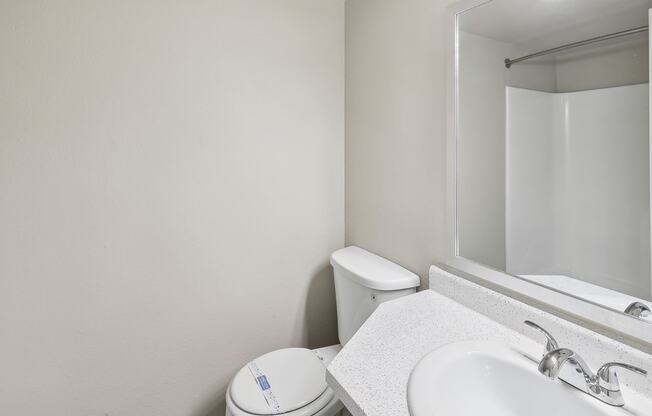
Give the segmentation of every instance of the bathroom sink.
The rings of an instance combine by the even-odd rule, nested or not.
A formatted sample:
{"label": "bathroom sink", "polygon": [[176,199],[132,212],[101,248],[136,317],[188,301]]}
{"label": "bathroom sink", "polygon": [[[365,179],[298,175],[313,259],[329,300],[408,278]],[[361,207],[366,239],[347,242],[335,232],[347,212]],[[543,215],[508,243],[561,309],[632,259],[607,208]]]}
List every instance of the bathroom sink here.
{"label": "bathroom sink", "polygon": [[549,380],[537,371],[537,364],[518,349],[504,344],[489,342],[464,342],[446,345],[430,353],[421,360],[413,370],[408,383],[408,404],[411,416],[468,416],[472,415],[495,416],[548,416],[553,415],[592,416],[608,416],[642,414],[628,406],[627,410],[607,405],[588,395],[558,380]]}

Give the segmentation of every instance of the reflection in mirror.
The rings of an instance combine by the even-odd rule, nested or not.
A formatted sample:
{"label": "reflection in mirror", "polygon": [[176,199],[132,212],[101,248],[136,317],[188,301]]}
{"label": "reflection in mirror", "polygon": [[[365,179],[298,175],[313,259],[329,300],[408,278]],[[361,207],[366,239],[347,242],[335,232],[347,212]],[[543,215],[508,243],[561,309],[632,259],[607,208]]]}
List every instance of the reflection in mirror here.
{"label": "reflection in mirror", "polygon": [[650,269],[650,170],[649,127],[648,10],[652,5],[649,0],[492,0],[458,16],[457,229],[458,255],[519,277],[651,322],[652,279]]}

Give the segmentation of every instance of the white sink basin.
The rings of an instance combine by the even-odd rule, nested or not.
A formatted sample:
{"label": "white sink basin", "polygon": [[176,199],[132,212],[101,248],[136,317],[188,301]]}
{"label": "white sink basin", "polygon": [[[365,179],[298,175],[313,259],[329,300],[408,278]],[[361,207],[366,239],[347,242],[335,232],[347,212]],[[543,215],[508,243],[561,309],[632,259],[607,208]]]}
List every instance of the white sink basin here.
{"label": "white sink basin", "polygon": [[[469,416],[473,415],[492,416],[602,416],[646,415],[650,408],[646,405],[642,408],[639,399],[630,396],[626,397],[627,409],[612,407],[558,380],[549,380],[537,371],[537,363],[528,358],[519,350],[500,343],[484,342],[464,342],[447,345],[432,352],[423,358],[413,370],[408,383],[408,404],[411,416]],[[636,406],[630,404],[629,399],[636,401]]]}

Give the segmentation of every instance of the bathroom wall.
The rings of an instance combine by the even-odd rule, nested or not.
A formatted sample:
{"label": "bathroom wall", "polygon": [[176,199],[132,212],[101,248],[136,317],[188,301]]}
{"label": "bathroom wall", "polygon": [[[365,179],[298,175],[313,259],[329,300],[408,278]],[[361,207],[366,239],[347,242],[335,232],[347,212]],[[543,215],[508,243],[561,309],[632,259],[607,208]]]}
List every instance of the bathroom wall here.
{"label": "bathroom wall", "polygon": [[347,0],[346,46],[347,50],[346,133],[346,243],[359,245],[399,263],[420,275],[426,288],[429,265],[436,261],[444,261],[446,254],[446,109],[445,6],[453,0]]}
{"label": "bathroom wall", "polygon": [[569,276],[642,299],[650,299],[649,173],[648,84],[636,85],[570,93],[553,94],[510,88],[508,92],[507,169],[507,272],[514,274],[557,274]]}
{"label": "bathroom wall", "polygon": [[[295,0],[147,1],[131,2],[15,0],[0,2],[0,299],[0,415],[104,416],[223,415],[223,400],[228,380],[247,360],[277,347],[326,345],[337,342],[330,253],[344,244],[344,2],[339,0]],[[430,226],[428,237],[437,235]]]}

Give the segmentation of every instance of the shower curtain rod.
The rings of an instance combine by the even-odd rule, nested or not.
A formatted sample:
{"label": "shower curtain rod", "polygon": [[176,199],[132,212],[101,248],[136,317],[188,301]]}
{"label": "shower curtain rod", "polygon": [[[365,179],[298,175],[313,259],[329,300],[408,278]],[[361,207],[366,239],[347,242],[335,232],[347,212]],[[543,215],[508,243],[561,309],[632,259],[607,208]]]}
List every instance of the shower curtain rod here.
{"label": "shower curtain rod", "polygon": [[594,43],[639,33],[648,31],[648,26],[644,26],[613,33],[592,38],[581,41],[571,43],[550,49],[528,55],[514,59],[506,58],[504,62],[507,69],[509,69],[513,64],[526,60],[545,55],[551,54],[570,49]]}

